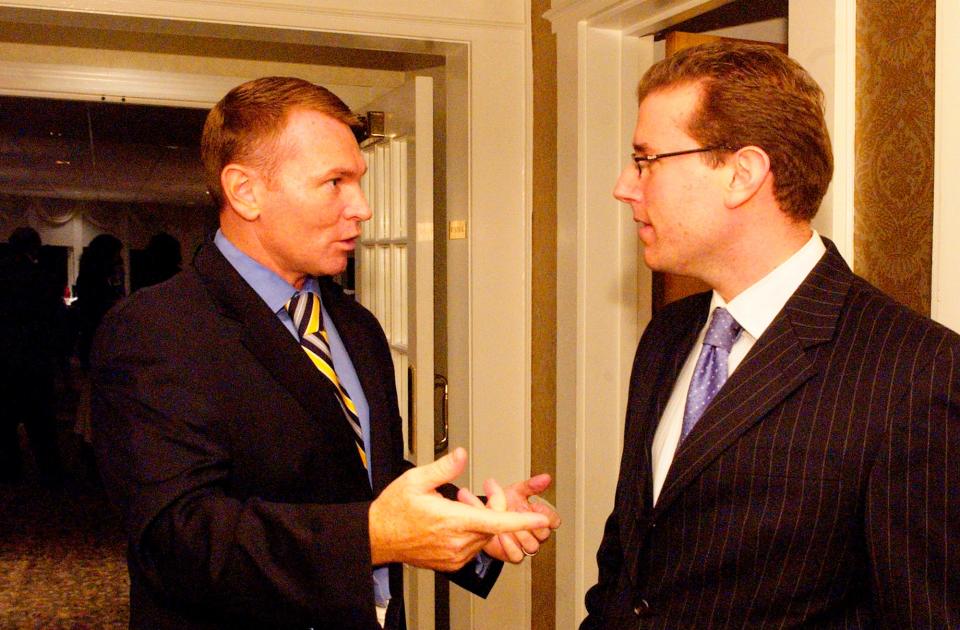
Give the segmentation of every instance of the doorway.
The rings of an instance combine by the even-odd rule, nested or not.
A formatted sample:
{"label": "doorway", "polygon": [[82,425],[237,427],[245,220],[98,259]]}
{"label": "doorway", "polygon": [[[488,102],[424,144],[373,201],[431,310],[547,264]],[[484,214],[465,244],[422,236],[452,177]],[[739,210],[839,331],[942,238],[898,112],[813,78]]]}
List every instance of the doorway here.
{"label": "doorway", "polygon": [[[451,441],[469,447],[474,455],[462,483],[476,489],[475,478],[516,479],[528,475],[527,427],[529,414],[524,405],[529,386],[524,349],[529,345],[526,273],[527,234],[525,205],[526,142],[524,104],[524,22],[509,8],[499,9],[447,6],[410,9],[411,15],[382,14],[382,5],[328,2],[320,10],[311,3],[289,3],[281,7],[212,8],[205,2],[178,2],[175,15],[159,15],[140,3],[104,3],[103,13],[68,13],[44,10],[50,3],[34,2],[35,9],[0,9],[0,90],[7,94],[50,96],[69,94],[78,98],[134,103],[140,102],[208,107],[228,89],[249,76],[237,68],[246,63],[260,64],[252,75],[276,74],[277,54],[289,54],[301,75],[336,56],[340,64],[327,80],[305,75],[347,97],[339,86],[368,93],[390,83],[379,79],[356,87],[343,77],[351,71],[392,72],[402,76],[434,69],[446,83],[445,100],[435,111],[451,112],[441,127],[448,146],[436,195],[449,207],[448,218],[468,220],[468,238],[451,244],[442,262],[443,276],[449,280],[448,319]],[[523,627],[513,620],[529,618],[529,573],[520,570],[503,576],[497,593],[488,602],[467,604],[466,627]],[[123,63],[104,58],[117,47],[123,50]],[[485,338],[507,340],[508,350],[484,342]],[[515,437],[515,446],[503,449],[504,434]],[[119,9],[145,17],[106,15]],[[63,46],[47,46],[43,34]],[[489,369],[507,360],[508,369]],[[516,606],[518,591],[527,606]]]}

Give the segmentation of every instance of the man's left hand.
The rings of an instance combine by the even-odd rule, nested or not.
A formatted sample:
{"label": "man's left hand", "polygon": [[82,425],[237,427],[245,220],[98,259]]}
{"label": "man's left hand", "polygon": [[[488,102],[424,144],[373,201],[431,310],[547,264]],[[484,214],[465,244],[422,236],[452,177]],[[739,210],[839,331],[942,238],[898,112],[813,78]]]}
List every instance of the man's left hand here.
{"label": "man's left hand", "polygon": [[[552,530],[560,527],[561,519],[554,509],[546,504],[530,500],[548,488],[552,478],[547,474],[541,474],[503,488],[492,478],[484,482],[484,490],[487,496],[486,507],[495,511],[536,512],[547,516],[549,520],[549,527],[528,531],[520,531],[509,534],[495,535],[482,549],[488,555],[499,560],[518,564],[527,556],[532,556],[537,554],[541,544],[550,537]],[[458,500],[471,506],[484,506],[483,502],[468,490],[461,488],[458,493]]]}

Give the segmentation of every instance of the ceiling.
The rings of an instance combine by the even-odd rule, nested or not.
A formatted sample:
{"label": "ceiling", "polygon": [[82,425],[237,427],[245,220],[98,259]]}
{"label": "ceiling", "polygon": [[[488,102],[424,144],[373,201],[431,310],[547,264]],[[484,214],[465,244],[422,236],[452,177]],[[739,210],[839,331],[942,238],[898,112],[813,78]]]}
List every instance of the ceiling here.
{"label": "ceiling", "polygon": [[72,101],[0,96],[0,190],[12,195],[107,201],[152,202],[185,206],[204,205],[207,199],[199,158],[199,142],[206,111],[197,109],[84,101]]}

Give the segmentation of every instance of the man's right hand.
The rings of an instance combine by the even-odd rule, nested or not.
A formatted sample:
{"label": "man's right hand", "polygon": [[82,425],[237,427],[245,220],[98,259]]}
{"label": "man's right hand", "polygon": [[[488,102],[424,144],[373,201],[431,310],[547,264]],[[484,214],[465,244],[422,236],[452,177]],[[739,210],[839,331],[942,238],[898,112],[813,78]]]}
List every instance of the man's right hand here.
{"label": "man's right hand", "polygon": [[549,527],[549,519],[545,515],[533,512],[498,512],[449,500],[438,493],[436,488],[455,479],[465,469],[467,454],[463,448],[458,449],[430,464],[409,470],[386,487],[379,497],[371,503],[368,515],[373,565],[397,562],[448,572],[456,571],[477,554],[494,535]]}

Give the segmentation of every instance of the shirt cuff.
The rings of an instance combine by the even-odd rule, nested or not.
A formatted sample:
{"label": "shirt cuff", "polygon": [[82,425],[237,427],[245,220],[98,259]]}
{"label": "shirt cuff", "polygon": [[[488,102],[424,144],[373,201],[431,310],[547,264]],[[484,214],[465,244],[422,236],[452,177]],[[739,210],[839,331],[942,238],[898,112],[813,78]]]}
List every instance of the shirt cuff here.
{"label": "shirt cuff", "polygon": [[482,550],[475,558],[475,575],[479,578],[484,578],[491,564],[493,563],[494,559],[484,552]]}

